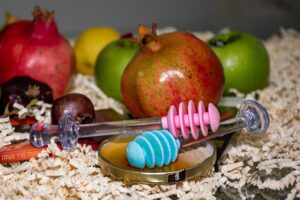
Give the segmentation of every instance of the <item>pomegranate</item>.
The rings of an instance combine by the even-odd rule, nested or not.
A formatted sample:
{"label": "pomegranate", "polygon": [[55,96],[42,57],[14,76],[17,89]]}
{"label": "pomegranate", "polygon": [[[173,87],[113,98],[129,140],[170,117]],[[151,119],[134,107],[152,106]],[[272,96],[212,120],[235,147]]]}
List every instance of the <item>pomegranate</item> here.
{"label": "pomegranate", "polygon": [[13,104],[16,103],[26,106],[34,99],[37,99],[43,101],[47,103],[52,103],[53,101],[53,95],[52,91],[48,85],[44,83],[35,80],[29,77],[23,76],[17,76],[0,85],[0,114],[2,114],[6,107],[8,111],[12,111],[13,109]]}
{"label": "pomegranate", "polygon": [[223,92],[224,82],[224,75],[223,68],[220,61],[208,45],[190,33],[184,32],[173,32],[157,36],[156,31],[156,25],[154,24],[151,32],[143,24],[139,28],[139,35],[137,39],[140,44],[140,48],[135,56],[127,66],[122,76],[121,85],[121,90],[123,101],[132,114],[137,118],[152,117],[159,117],[167,114],[168,108],[172,105],[178,106],[181,101],[187,103],[189,99],[197,102],[201,100],[206,106],[210,103],[217,104]]}
{"label": "pomegranate", "polygon": [[68,41],[59,33],[54,17],[54,12],[46,11],[43,12],[39,7],[36,7],[33,12],[33,20],[20,20],[6,25],[0,34],[0,84],[7,81],[16,76],[28,76],[38,81],[45,82],[53,91],[55,99],[56,98],[62,95],[66,89],[73,69],[75,64],[75,58],[73,50]]}

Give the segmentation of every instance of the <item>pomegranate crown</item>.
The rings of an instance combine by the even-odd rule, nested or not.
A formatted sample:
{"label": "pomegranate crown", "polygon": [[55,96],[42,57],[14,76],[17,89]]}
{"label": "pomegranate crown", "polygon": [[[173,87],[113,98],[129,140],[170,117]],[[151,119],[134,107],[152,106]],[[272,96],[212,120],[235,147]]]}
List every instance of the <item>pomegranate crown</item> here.
{"label": "pomegranate crown", "polygon": [[158,37],[156,32],[157,28],[157,24],[155,23],[153,23],[152,26],[152,33],[148,28],[142,24],[139,25],[138,32],[138,36],[137,41],[140,45],[142,47],[147,47],[151,49],[152,51],[156,51],[156,50],[160,49],[161,46],[158,40]]}
{"label": "pomegranate crown", "polygon": [[48,22],[52,21],[54,16],[54,11],[50,11],[46,9],[44,11],[39,7],[41,6],[35,6],[34,11],[33,10],[32,14],[35,20],[42,20]]}

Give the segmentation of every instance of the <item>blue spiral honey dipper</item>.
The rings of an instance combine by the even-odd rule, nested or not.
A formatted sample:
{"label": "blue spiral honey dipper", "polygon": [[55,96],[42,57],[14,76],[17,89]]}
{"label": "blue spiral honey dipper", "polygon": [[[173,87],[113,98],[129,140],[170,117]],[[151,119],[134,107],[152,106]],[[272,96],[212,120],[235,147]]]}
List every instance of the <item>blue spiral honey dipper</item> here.
{"label": "blue spiral honey dipper", "polygon": [[176,160],[178,155],[179,150],[181,146],[181,143],[179,139],[175,139],[169,131],[165,130],[155,130],[153,131],[149,131],[145,132],[138,136],[132,141],[128,143],[127,147],[126,152],[127,159],[130,165],[135,167],[142,168],[146,167],[152,168],[156,166],[161,167],[165,165],[168,165]]}

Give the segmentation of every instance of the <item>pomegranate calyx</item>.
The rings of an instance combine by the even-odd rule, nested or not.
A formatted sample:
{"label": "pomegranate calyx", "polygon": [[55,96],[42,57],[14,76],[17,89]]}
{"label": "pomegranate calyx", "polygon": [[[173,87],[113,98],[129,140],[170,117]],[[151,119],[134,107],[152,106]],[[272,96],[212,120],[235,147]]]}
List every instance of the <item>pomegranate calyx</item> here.
{"label": "pomegranate calyx", "polygon": [[34,8],[34,12],[33,10],[32,14],[34,18],[34,20],[42,20],[46,22],[46,23],[50,23],[53,19],[54,13],[54,11],[51,11],[47,10],[43,11],[39,6],[37,6]]}
{"label": "pomegranate calyx", "polygon": [[58,37],[58,31],[54,18],[54,12],[52,11],[47,11],[49,10],[42,11],[42,9],[38,6],[37,5],[34,9],[34,10],[32,13],[34,18],[32,22],[33,23],[32,36],[36,38],[54,38]]}
{"label": "pomegranate calyx", "polygon": [[141,47],[151,49],[152,51],[156,51],[160,49],[161,47],[161,45],[158,39],[158,37],[156,33],[157,24],[155,23],[153,23],[152,26],[152,32],[148,31],[150,30],[145,26],[141,24],[140,26],[139,24],[138,35],[138,43],[139,43]]}

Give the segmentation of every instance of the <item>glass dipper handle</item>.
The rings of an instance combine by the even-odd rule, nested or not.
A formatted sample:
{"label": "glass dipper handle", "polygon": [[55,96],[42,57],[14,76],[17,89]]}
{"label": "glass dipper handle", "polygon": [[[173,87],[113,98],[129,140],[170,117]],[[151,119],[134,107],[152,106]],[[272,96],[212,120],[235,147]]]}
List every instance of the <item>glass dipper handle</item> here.
{"label": "glass dipper handle", "polygon": [[[58,137],[60,143],[63,149],[71,151],[76,148],[79,137],[92,137],[108,135],[125,134],[135,132],[143,132],[147,130],[153,130],[162,128],[167,130],[166,125],[170,121],[174,121],[173,125],[170,131],[174,130],[182,133],[183,139],[188,139],[189,133],[186,127],[190,127],[193,135],[194,142],[198,142],[206,140],[232,132],[237,131],[241,129],[245,129],[247,133],[257,135],[266,133],[269,126],[269,117],[267,112],[263,106],[254,100],[245,100],[242,104],[236,117],[225,121],[219,124],[219,115],[217,110],[213,106],[209,106],[208,112],[205,112],[201,101],[198,105],[198,113],[195,113],[195,109],[193,104],[189,103],[188,111],[185,110],[184,106],[179,106],[179,114],[177,119],[180,129],[176,126],[176,114],[171,107],[170,117],[162,118],[154,118],[130,120],[100,123],[93,124],[84,126],[84,125],[79,126],[75,121],[70,114],[65,114],[59,121],[58,125],[54,125],[41,123],[37,123],[32,126],[30,134],[30,142],[36,147],[43,147],[50,143],[52,137]],[[198,125],[200,127],[202,132],[201,132],[204,137],[200,137]],[[206,126],[210,123],[210,129]],[[204,120],[207,119],[216,119],[214,120]]]}
{"label": "glass dipper handle", "polygon": [[51,142],[51,138],[56,137],[58,137],[60,143],[63,148],[63,149],[71,151],[71,150],[75,149],[78,141],[79,130],[79,126],[78,125],[75,121],[70,114],[67,114],[62,116],[59,121],[58,125],[54,125],[41,123],[36,123],[32,126],[30,136],[31,145],[32,144],[36,147],[41,147],[45,146]]}
{"label": "glass dipper handle", "polygon": [[31,127],[30,136],[30,142],[36,147],[43,147],[50,143],[52,137],[57,137],[59,136],[58,129],[57,125],[46,124],[44,123],[38,122],[40,123],[36,123]]}

